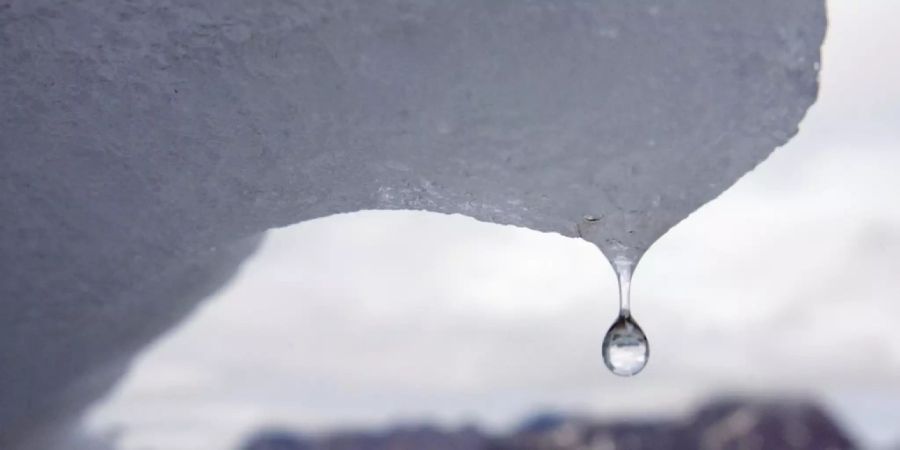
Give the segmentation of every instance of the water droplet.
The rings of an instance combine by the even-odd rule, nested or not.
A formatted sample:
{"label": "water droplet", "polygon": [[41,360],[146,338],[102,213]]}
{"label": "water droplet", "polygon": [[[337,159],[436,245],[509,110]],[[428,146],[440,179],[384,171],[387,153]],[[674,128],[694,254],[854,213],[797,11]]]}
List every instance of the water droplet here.
{"label": "water droplet", "polygon": [[646,336],[638,324],[628,315],[620,315],[608,331],[602,345],[602,352],[604,361],[609,370],[618,376],[633,376],[640,372],[646,365],[649,355],[649,346]]}
{"label": "water droplet", "polygon": [[631,277],[635,266],[635,261],[624,257],[612,259],[612,264],[618,277],[619,295],[619,316],[607,332],[602,347],[602,352],[605,364],[614,374],[621,376],[633,376],[640,372],[646,365],[649,355],[649,345],[645,334],[631,315],[630,294]]}
{"label": "water droplet", "polygon": [[[619,316],[607,332],[602,345],[602,353],[605,364],[612,373],[621,376],[632,376],[638,374],[646,366],[649,356],[649,345],[646,335],[631,315],[630,290],[632,273],[643,252],[610,237],[603,237],[599,220],[602,216],[585,215],[581,222],[577,224],[577,230],[580,237],[593,243],[598,246],[613,266],[618,279],[619,293]],[[627,229],[628,234],[634,233],[634,229]]]}

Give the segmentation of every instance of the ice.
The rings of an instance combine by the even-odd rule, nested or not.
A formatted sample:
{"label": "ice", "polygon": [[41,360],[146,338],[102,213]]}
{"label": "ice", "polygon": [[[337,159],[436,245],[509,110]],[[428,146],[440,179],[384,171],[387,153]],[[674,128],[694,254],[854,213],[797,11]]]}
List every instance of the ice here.
{"label": "ice", "polygon": [[825,17],[823,0],[779,1],[706,0],[689,2],[541,1],[278,1],[198,0],[187,2],[140,0],[130,2],[17,0],[0,4],[0,218],[0,448],[36,430],[76,412],[112,384],[133,353],[170,326],[229,277],[261,231],[317,217],[362,209],[418,209],[467,215],[486,221],[574,235],[579,219],[590,214],[605,224],[596,240],[609,256],[618,249],[637,257],[665,231],[734,182],[792,136],[815,96]]}

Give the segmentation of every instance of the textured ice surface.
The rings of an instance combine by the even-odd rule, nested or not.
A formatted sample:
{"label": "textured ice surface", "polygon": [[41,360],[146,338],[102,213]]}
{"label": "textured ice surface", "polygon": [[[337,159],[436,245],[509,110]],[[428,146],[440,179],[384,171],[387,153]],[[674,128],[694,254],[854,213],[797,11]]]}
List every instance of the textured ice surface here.
{"label": "textured ice surface", "polygon": [[246,240],[267,229],[333,213],[376,208],[426,209],[572,235],[584,214],[599,217],[603,226],[596,240],[608,254],[621,245],[638,254],[690,212],[717,195],[791,137],[816,95],[819,51],[825,28],[823,0],[648,2],[588,1],[279,1],[197,0],[184,2],[140,0],[126,2],[17,0],[0,2],[0,406],[0,442],[13,440],[11,433],[77,409],[111,383],[129,355],[176,320],[227,276],[252,247]]}

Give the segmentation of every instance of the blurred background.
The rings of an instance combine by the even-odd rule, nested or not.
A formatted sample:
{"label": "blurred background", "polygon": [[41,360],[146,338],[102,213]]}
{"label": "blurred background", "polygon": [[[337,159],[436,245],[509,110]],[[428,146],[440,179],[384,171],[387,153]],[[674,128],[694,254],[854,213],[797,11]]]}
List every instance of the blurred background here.
{"label": "blurred background", "polygon": [[675,227],[648,251],[634,275],[632,309],[651,342],[649,366],[637,377],[621,380],[604,368],[599,346],[618,309],[614,273],[598,250],[586,242],[519,228],[482,223],[466,217],[403,211],[367,211],[324,218],[269,232],[261,248],[233,280],[186,321],[144,353],[118,388],[94,408],[86,423],[88,432],[120,450],[360,448],[412,449],[841,448],[900,449],[900,151],[900,30],[896,26],[900,2],[870,0],[829,2],[829,27],[824,49],[820,96],[795,138],[721,196]]}

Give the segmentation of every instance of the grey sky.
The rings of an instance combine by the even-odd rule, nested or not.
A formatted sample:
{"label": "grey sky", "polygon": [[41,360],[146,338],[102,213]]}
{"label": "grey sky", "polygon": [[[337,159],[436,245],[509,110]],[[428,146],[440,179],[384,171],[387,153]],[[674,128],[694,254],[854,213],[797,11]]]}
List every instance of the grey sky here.
{"label": "grey sky", "polygon": [[600,359],[599,344],[617,309],[612,269],[592,245],[560,236],[476,222],[466,217],[406,212],[368,212],[324,218],[272,232],[257,255],[246,263],[238,277],[183,325],[146,352],[114,394],[96,408],[89,422],[94,429],[125,428],[121,449],[223,449],[257,426],[283,423],[308,429],[429,418],[451,422],[472,420],[501,426],[543,406],[594,412],[599,415],[676,413],[711,392],[742,390],[770,393],[806,391],[824,396],[854,430],[875,444],[900,439],[890,427],[900,422],[900,264],[900,212],[897,208],[900,129],[900,33],[894,25],[900,5],[892,1],[831,2],[820,97],[809,113],[797,137],[723,195],[670,231],[646,254],[634,277],[633,311],[651,340],[651,362],[638,378],[622,380],[608,374]]}

